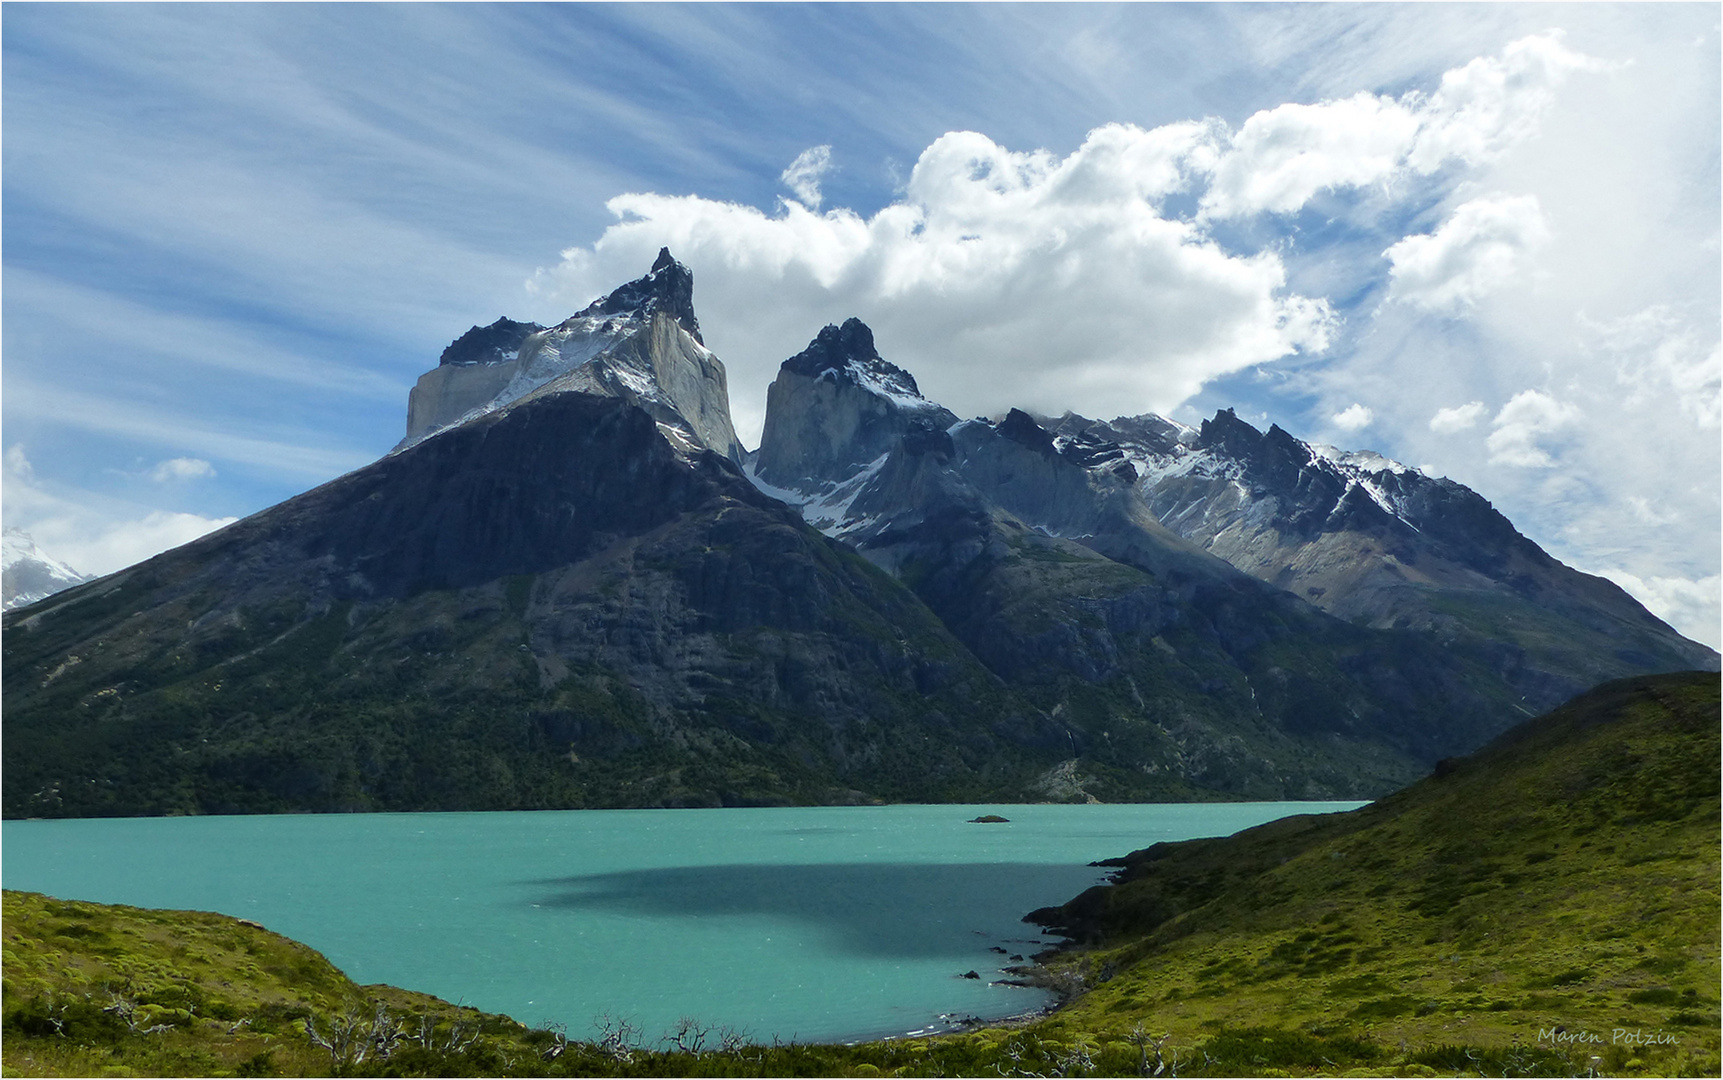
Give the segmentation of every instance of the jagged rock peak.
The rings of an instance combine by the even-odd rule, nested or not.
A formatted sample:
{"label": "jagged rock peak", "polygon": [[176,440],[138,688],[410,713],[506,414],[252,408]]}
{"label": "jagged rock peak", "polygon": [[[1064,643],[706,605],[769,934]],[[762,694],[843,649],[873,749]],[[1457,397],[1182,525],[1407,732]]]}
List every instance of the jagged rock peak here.
{"label": "jagged rock peak", "polygon": [[829,324],[822,329],[806,349],[785,361],[781,369],[817,380],[828,375],[836,383],[860,386],[888,398],[926,403],[911,373],[883,359],[878,353],[871,329],[858,318],[850,317],[841,326]]}
{"label": "jagged rock peak", "polygon": [[1233,408],[1219,409],[1213,418],[1202,422],[1196,446],[1201,449],[1222,448],[1235,456],[1247,456],[1261,444],[1264,434],[1247,422],[1238,419]]}
{"label": "jagged rock peak", "polygon": [[474,326],[449,345],[440,356],[439,365],[464,365],[478,363],[501,363],[515,359],[526,337],[546,329],[535,323],[515,321],[501,316],[497,321],[486,327]]}
{"label": "jagged rock peak", "polygon": [[1052,435],[1025,411],[1014,408],[995,426],[995,431],[1004,438],[1050,455],[1057,452]]}
{"label": "jagged rock peak", "polygon": [[640,278],[622,285],[603,298],[595,301],[575,317],[614,315],[646,317],[660,310],[672,315],[697,342],[704,344],[693,306],[693,274],[689,268],[673,258],[666,246],[661,250],[650,271]]}

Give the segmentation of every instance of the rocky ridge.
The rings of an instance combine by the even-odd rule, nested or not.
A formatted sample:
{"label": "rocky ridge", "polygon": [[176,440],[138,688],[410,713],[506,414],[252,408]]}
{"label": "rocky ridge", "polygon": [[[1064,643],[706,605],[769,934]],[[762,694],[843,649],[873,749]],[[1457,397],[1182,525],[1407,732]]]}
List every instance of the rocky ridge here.
{"label": "rocky ridge", "polygon": [[1070,414],[1047,422],[1059,454],[1091,471],[1133,470],[1145,505],[1168,530],[1261,580],[1276,585],[1343,619],[1370,627],[1406,629],[1487,654],[1490,665],[1522,694],[1526,709],[1547,709],[1600,682],[1641,672],[1718,667],[1717,652],[1684,638],[1610,581],[1566,567],[1524,536],[1481,495],[1450,479],[1433,477],[1370,451],[1343,451],[1297,439],[1274,425],[1265,434],[1224,409],[1195,429],[1150,414],[1101,422]]}

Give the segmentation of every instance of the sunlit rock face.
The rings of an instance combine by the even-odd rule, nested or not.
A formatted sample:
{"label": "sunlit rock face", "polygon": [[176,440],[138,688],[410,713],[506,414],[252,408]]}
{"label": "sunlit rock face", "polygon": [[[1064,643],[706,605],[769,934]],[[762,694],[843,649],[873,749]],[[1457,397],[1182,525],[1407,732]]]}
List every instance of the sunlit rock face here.
{"label": "sunlit rock face", "polygon": [[739,463],[743,456],[730,417],[726,372],[721,361],[703,345],[692,303],[693,273],[664,249],[648,274],[618,288],[558,325],[548,328],[503,318],[487,327],[473,327],[445,349],[436,368],[422,376],[409,395],[407,432],[401,447],[532,395],[571,391],[618,398],[643,408],[684,442],[713,450]]}
{"label": "sunlit rock face", "polygon": [[922,396],[912,376],[879,356],[869,327],[853,317],[839,326],[827,325],[803,351],[785,362],[768,390],[767,414],[760,450],[753,460],[753,471],[763,482],[804,492],[832,482],[846,481],[899,445],[905,437],[922,436],[936,441],[957,417]]}

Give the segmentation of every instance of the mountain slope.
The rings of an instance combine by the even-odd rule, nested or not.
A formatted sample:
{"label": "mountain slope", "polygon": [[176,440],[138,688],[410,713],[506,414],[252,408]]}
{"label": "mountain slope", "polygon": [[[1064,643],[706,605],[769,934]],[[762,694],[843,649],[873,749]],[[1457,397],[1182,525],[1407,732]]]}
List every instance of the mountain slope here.
{"label": "mountain slope", "polygon": [[1035,746],[1055,741],[1058,728],[1016,702],[907,591],[758,492],[719,454],[678,449],[645,411],[618,400],[568,392],[537,397],[466,423],[208,537],[14,615],[6,621],[6,813],[38,815],[348,809],[426,809],[836,801],[1004,795],[1057,759]]}
{"label": "mountain slope", "polygon": [[[159,557],[8,616],[5,631],[5,814],[43,816],[196,812],[686,805],[1024,797],[1029,780],[1054,768],[1069,738],[1063,726],[1006,688],[906,589],[751,485],[736,468],[722,365],[698,344],[689,273],[665,251],[652,271],[563,324],[594,322],[608,344],[530,388],[520,384],[353,473]],[[441,367],[533,360],[579,336],[507,323],[462,335]]]}
{"label": "mountain slope", "polygon": [[1141,1017],[1182,1043],[1217,1029],[1274,1028],[1253,1037],[1264,1064],[1275,1065],[1274,1035],[1294,1048],[1302,1031],[1335,1041],[1366,1037],[1378,1045],[1459,1043],[1529,1050],[1536,1045],[1603,1055],[1602,1068],[1666,1075],[1714,1075],[1718,1051],[1719,680],[1708,672],[1614,681],[1518,728],[1402,792],[1349,814],[1285,819],[1226,838],[1157,845],[1121,859],[1117,882],[1030,917],[1090,943],[1071,960],[1094,988],[1056,1016],[1051,1033],[1122,1030]]}
{"label": "mountain slope", "polygon": [[1371,627],[1411,629],[1477,658],[1518,691],[1528,709],[1547,709],[1599,682],[1637,673],[1720,666],[1716,651],[1683,638],[1610,581],[1573,570],[1546,554],[1473,490],[1367,452],[1344,452],[1299,441],[1275,425],[1263,434],[1224,409],[1196,430],[1151,415],[1098,422],[1070,414],[1051,424],[1060,453],[1094,471],[1129,468],[1139,476],[1138,488],[1155,517],[1176,534],[1262,580],[1282,587],[1341,618]]}
{"label": "mountain slope", "polygon": [[1112,798],[1124,777],[1147,776],[1172,798],[1203,788],[1265,798],[1381,793],[1420,775],[1438,758],[1477,745],[1517,717],[1509,690],[1483,666],[1414,636],[1352,627],[1196,548],[1163,528],[1137,493],[1130,463],[1073,462],[1031,416],[1015,410],[998,423],[963,421],[921,396],[912,377],[881,358],[865,325],[853,320],[823,329],[805,351],[785,362],[769,393],[765,435],[748,468],[761,489],[800,507],[805,519],[900,577],[991,670],[1069,728],[1071,761],[1062,790]]}

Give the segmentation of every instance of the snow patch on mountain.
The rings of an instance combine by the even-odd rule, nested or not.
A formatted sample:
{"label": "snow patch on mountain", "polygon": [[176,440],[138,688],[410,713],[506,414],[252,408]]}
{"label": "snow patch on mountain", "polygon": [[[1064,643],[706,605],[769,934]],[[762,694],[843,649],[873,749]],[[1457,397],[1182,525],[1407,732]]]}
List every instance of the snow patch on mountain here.
{"label": "snow patch on mountain", "polygon": [[1400,474],[1420,472],[1418,470],[1373,451],[1345,451],[1326,444],[1304,443],[1312,454],[1343,468],[1367,474],[1385,472]]}
{"label": "snow patch on mountain", "polygon": [[[903,370],[883,361],[873,362],[861,359],[851,359],[842,369],[853,384],[902,408],[916,410],[937,410],[939,406],[922,396],[912,379]],[[827,369],[818,378],[838,381],[837,371]]]}
{"label": "snow patch on mountain", "polygon": [[776,486],[757,476],[752,459],[744,465],[744,474],[762,492],[800,510],[804,521],[827,536],[839,539],[875,523],[873,517],[851,513],[853,504],[870,486],[890,457],[888,453],[881,455],[852,476],[838,482],[828,482],[811,491]]}

